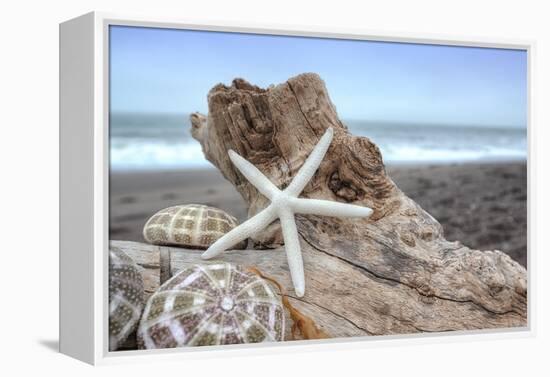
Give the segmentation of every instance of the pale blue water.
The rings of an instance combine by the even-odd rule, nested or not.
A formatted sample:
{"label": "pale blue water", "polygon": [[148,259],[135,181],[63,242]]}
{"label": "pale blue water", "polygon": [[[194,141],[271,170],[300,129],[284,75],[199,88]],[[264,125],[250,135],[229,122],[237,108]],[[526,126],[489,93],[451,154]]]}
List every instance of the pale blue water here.
{"label": "pale blue water", "polygon": [[[474,162],[502,160],[525,160],[527,155],[527,136],[525,128],[435,125],[394,124],[355,120],[344,122],[354,134],[368,137],[377,144],[382,152],[385,163],[429,163]],[[142,114],[116,113],[111,115],[110,126],[111,143],[110,148],[111,167],[115,170],[136,170],[213,167],[202,155],[200,144],[190,136],[189,114]]]}

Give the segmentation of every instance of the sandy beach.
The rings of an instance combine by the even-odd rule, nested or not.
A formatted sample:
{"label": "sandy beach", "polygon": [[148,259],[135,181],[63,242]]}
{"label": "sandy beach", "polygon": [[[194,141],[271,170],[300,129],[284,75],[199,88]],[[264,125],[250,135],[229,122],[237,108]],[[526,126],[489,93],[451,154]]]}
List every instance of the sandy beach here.
{"label": "sandy beach", "polygon": [[[526,267],[527,233],[527,172],[525,162],[506,163],[396,166],[387,167],[388,174],[400,188],[442,224],[447,239],[453,241],[457,240],[468,246],[483,250],[501,250]],[[160,209],[177,204],[196,203],[206,204],[223,209],[243,221],[247,215],[246,205],[232,185],[215,169],[196,170],[140,171],[112,172],[110,179],[110,238],[114,240],[144,241],[142,235],[143,226],[149,217]]]}

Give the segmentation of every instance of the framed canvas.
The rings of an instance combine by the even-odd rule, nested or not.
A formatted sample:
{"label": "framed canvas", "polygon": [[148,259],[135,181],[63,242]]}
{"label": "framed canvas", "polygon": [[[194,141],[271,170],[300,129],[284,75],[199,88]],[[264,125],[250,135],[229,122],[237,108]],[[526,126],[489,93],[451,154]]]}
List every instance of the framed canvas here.
{"label": "framed canvas", "polygon": [[531,42],[389,34],[266,25],[214,24],[123,16],[93,12],[60,24],[60,351],[91,364],[149,359],[197,357],[375,346],[386,343],[439,341],[531,335],[533,322],[530,295],[532,252],[528,249],[531,86]]}

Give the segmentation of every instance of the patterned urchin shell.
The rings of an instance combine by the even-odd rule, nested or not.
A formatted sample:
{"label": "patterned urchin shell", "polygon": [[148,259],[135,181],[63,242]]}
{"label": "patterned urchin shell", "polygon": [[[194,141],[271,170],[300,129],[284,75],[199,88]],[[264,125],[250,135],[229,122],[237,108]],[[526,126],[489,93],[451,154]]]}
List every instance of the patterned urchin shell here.
{"label": "patterned urchin shell", "polygon": [[[194,248],[206,249],[222,236],[237,226],[237,219],[220,209],[208,206],[195,204],[189,204],[170,207],[159,211],[148,220],[144,227],[143,234],[146,241],[152,244],[161,245],[173,245]],[[244,241],[234,247],[236,249],[241,249],[247,246]]]}
{"label": "patterned urchin shell", "polygon": [[283,307],[279,298],[265,280],[241,267],[226,263],[212,263],[192,266],[183,270],[162,285],[148,300],[138,330],[138,347],[148,349],[187,346],[216,345],[275,341],[282,341],[284,332],[284,314]]}
{"label": "patterned urchin shell", "polygon": [[111,247],[109,255],[109,349],[112,351],[116,350],[136,328],[142,313],[144,305],[144,290],[143,279],[138,267],[135,263],[128,255],[118,248]]}

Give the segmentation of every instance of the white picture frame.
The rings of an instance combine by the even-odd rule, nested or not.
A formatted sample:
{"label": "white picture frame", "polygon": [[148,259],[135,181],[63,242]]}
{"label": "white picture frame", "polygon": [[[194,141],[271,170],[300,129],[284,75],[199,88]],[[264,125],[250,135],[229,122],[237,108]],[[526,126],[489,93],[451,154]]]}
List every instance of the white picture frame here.
{"label": "white picture frame", "polygon": [[[274,351],[283,353],[301,350],[344,349],[358,347],[380,346],[391,343],[468,341],[483,338],[529,337],[534,335],[533,300],[528,299],[528,326],[521,328],[444,333],[353,338],[318,341],[302,341],[266,344],[250,344],[216,347],[185,348],[151,351],[108,352],[108,247],[109,143],[108,120],[109,86],[108,57],[108,31],[110,25],[122,25],[165,28],[302,36],[466,46],[521,49],[527,51],[528,71],[528,116],[527,135],[529,148],[527,176],[531,177],[532,136],[532,57],[535,47],[534,41],[516,40],[499,40],[471,37],[369,32],[351,29],[332,29],[282,25],[247,24],[224,22],[208,23],[197,20],[177,20],[93,12],[60,24],[60,352],[91,364],[102,364],[148,360],[194,358],[263,354]],[[533,298],[533,269],[528,269],[528,297]],[[528,220],[533,219],[532,198],[528,196]],[[533,251],[528,248],[528,266],[534,263]]]}

